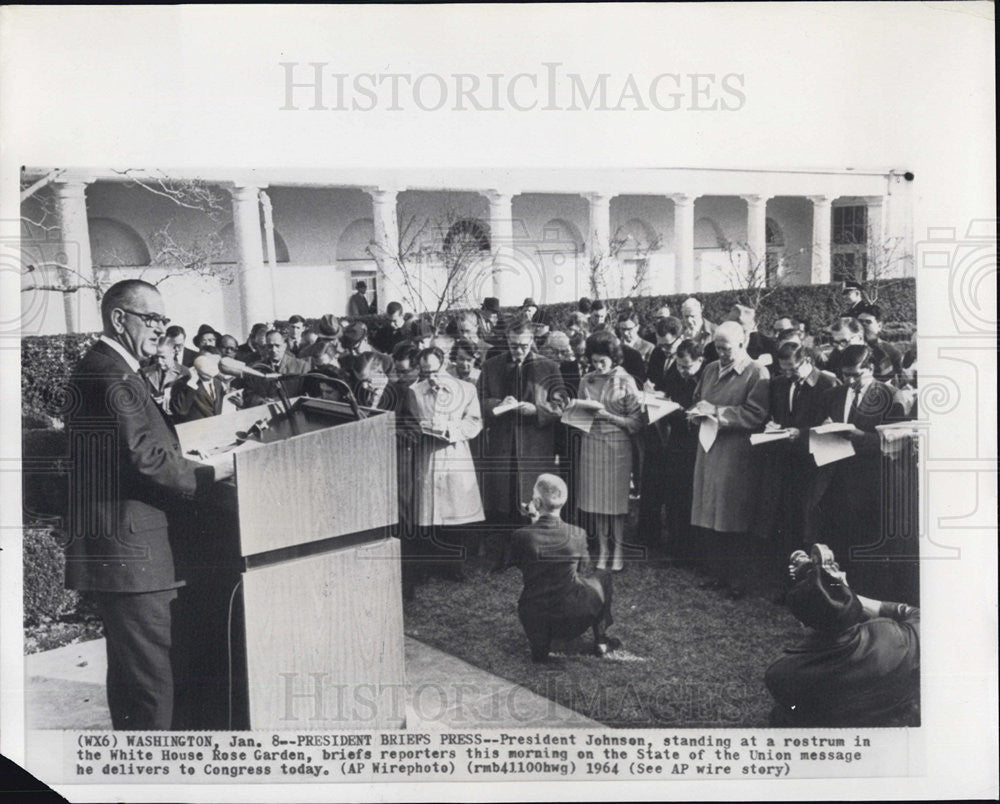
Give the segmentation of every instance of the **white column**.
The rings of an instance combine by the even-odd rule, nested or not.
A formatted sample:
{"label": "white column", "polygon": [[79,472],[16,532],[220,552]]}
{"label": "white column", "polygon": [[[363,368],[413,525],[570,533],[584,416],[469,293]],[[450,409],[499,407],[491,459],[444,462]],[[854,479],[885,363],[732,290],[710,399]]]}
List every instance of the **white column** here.
{"label": "white column", "polygon": [[398,190],[378,187],[364,187],[363,189],[372,199],[374,238],[372,254],[377,266],[377,293],[380,307],[383,312],[390,301],[396,301],[410,307],[415,305],[413,294],[408,292],[405,273],[399,259],[399,235],[397,211],[397,202]]}
{"label": "white column", "polygon": [[610,295],[607,280],[611,257],[610,253],[610,195],[602,192],[592,192],[583,194],[588,202],[588,233],[586,241],[586,252],[585,275],[579,283],[581,289],[586,287],[585,295],[593,295],[597,298]]}
{"label": "white column", "polygon": [[512,202],[514,192],[491,189],[483,192],[489,203],[490,243],[493,254],[492,277],[492,295],[500,300],[501,304],[511,304],[515,301],[504,296],[509,292],[509,283],[505,282],[504,269],[513,269],[513,225]]}
{"label": "white column", "polygon": [[271,320],[273,308],[270,275],[264,263],[259,196],[260,187],[236,185],[231,189],[232,199],[234,231],[236,243],[238,276],[241,304],[241,311],[244,334],[248,332],[253,323]]}
{"label": "white column", "polygon": [[811,280],[813,284],[828,283],[832,281],[831,267],[831,238],[832,216],[831,207],[832,197],[824,195],[807,196],[813,205],[813,224]]}
{"label": "white column", "polygon": [[61,231],[60,272],[67,287],[78,288],[75,292],[64,294],[67,332],[96,332],[102,329],[95,274],[92,262],[86,204],[86,180],[54,182],[54,186]]}
{"label": "white column", "polygon": [[746,202],[748,207],[747,228],[747,238],[748,256],[751,265],[759,265],[762,272],[766,258],[766,208],[767,196],[757,195],[744,195],[743,198]]}
{"label": "white column", "polygon": [[675,292],[680,293],[690,293],[695,291],[694,282],[694,208],[695,196],[684,194],[674,194],[670,196],[674,204],[674,243],[675,265]]}
{"label": "white column", "polygon": [[886,271],[895,267],[886,264],[890,257],[887,246],[885,232],[885,216],[883,212],[884,197],[880,196],[865,197],[867,212],[866,243],[868,255],[868,267],[867,274],[868,278],[886,278]]}

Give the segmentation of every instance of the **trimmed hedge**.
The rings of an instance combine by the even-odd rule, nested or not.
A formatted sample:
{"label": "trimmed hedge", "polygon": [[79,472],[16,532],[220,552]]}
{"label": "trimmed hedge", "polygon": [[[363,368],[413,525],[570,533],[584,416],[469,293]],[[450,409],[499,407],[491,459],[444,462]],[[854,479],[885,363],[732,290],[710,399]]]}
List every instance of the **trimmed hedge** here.
{"label": "trimmed hedge", "polygon": [[23,426],[28,427],[40,425],[48,427],[61,420],[63,415],[74,402],[67,394],[67,381],[74,367],[97,338],[98,334],[85,333],[26,337],[21,340],[21,386]]}
{"label": "trimmed hedge", "polygon": [[79,602],[79,594],[64,587],[65,554],[62,545],[48,528],[25,528],[23,543],[23,621],[25,626],[34,626],[75,610]]}
{"label": "trimmed hedge", "polygon": [[[802,285],[780,287],[765,299],[758,310],[758,323],[761,329],[769,330],[773,321],[780,315],[790,315],[809,322],[812,333],[817,334],[843,312],[842,283]],[[916,284],[913,278],[886,279],[878,283],[878,302],[883,312],[883,337],[887,340],[909,340],[916,330]],[[677,294],[636,297],[631,299],[641,321],[649,321],[657,309],[666,304],[674,315],[679,315],[680,307],[686,298],[693,296],[702,302],[704,318],[716,322],[723,320],[740,295],[736,290],[709,293]],[[577,301],[539,306],[540,310],[556,329],[564,326],[570,314],[577,310]],[[372,330],[385,324],[389,318],[383,313],[358,318]],[[502,309],[505,315],[513,314],[518,308],[510,307]],[[619,306],[623,300],[613,299],[607,302],[609,306]],[[316,327],[318,319],[307,319],[307,326]],[[288,322],[278,321],[276,325],[281,326]]]}
{"label": "trimmed hedge", "polygon": [[[66,395],[66,381],[74,366],[96,338],[97,334],[74,334],[70,335],[32,336],[22,339],[22,414],[49,425],[60,420],[68,405],[74,404]],[[814,335],[835,319],[843,310],[840,283],[780,287],[762,302],[758,311],[759,326],[766,331],[778,315],[788,314],[808,321]],[[914,278],[887,279],[879,283],[878,301],[883,310],[884,336],[887,340],[909,340],[914,333],[916,321],[916,287]],[[709,293],[679,294],[638,297],[631,299],[641,320],[648,320],[656,309],[667,303],[676,316],[684,299],[692,294],[701,301],[705,318],[716,322],[722,320],[738,297],[736,290]],[[540,306],[554,327],[562,327],[570,314],[577,309],[577,301]],[[383,314],[360,317],[373,330],[387,322],[388,317]],[[308,319],[307,324],[313,328],[318,324],[318,319]],[[512,314],[517,308],[504,308],[504,314]]]}

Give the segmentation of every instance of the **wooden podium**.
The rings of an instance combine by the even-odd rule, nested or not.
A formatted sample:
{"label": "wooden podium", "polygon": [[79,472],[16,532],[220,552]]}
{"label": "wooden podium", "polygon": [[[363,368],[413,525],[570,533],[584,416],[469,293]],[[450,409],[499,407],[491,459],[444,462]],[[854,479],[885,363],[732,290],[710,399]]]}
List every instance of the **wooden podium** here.
{"label": "wooden podium", "polygon": [[[212,548],[191,551],[202,572],[197,574],[207,617],[215,619],[207,652],[216,652],[215,662],[206,658],[196,682],[226,669],[207,708],[225,712],[224,722],[207,723],[206,728],[301,729],[384,729],[404,726],[405,701],[399,541],[389,535],[398,518],[394,413],[362,408],[361,420],[344,403],[301,397],[291,401],[290,412],[277,405],[263,405],[177,426],[184,454],[196,449],[207,455],[233,452],[236,478],[217,484],[218,494],[198,526],[202,549],[210,539]],[[251,429],[262,420],[268,424],[260,432]],[[217,700],[222,689],[227,700]]]}

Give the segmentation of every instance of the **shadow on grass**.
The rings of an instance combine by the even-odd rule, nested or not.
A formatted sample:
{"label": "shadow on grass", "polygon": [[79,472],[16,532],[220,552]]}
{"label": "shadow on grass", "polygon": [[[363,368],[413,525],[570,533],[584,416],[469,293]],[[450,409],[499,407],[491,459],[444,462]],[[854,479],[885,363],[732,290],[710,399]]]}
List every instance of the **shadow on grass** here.
{"label": "shadow on grass", "polygon": [[757,596],[733,602],[716,592],[697,588],[699,577],[691,571],[646,561],[634,561],[615,580],[615,624],[608,632],[622,640],[623,647],[603,659],[588,655],[592,644],[588,638],[554,644],[555,661],[547,665],[533,665],[516,610],[522,579],[516,569],[500,575],[488,575],[480,559],[470,562],[465,583],[433,578],[417,590],[417,599],[404,605],[405,633],[611,727],[765,727],[772,701],[763,684],[764,669],[801,631],[787,610]]}

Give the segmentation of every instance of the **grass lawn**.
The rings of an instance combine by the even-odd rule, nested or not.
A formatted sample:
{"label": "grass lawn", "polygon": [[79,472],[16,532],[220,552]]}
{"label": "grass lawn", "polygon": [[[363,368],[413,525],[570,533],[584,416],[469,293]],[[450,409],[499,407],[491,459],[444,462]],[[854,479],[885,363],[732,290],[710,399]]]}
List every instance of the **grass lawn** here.
{"label": "grass lawn", "polygon": [[755,595],[733,602],[718,592],[698,589],[699,576],[691,570],[634,560],[615,578],[612,634],[624,643],[609,659],[590,656],[590,635],[568,643],[554,644],[558,659],[553,665],[535,665],[530,661],[528,645],[517,616],[516,605],[521,588],[521,573],[514,568],[501,575],[488,575],[484,559],[474,559],[467,568],[468,581],[460,583],[435,577],[417,589],[416,600],[404,604],[405,633],[601,722],[616,727],[756,727],[766,725],[771,701],[762,681],[764,670],[786,645],[800,637],[800,627],[786,609]]}

